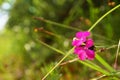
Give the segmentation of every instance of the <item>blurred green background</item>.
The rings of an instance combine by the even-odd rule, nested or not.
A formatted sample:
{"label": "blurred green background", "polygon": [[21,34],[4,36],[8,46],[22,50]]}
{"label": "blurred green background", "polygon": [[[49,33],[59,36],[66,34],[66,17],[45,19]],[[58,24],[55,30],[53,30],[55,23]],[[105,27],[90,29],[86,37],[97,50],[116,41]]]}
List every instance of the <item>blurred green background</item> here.
{"label": "blurred green background", "polygon": [[[40,80],[58,61],[64,56],[52,50],[41,44],[40,44],[38,40],[40,40],[56,48],[65,52],[66,52],[72,47],[71,44],[72,39],[77,31],[78,30],[88,30],[94,22],[98,19],[105,13],[111,9],[118,4],[120,4],[120,0],[0,0],[0,18],[3,18],[1,17],[5,15],[7,16],[3,19],[7,20],[7,22],[4,28],[0,30],[0,80]],[[119,27],[120,19],[120,8],[110,14],[97,25],[92,31],[92,36],[95,42],[95,45],[99,48],[106,48],[111,47],[118,44],[118,41],[120,37],[120,31]],[[56,69],[55,70],[46,80],[88,80],[91,78],[101,75],[102,74],[89,68],[79,63],[75,62],[72,63],[63,65]],[[115,57],[116,49],[118,48],[114,47],[101,53],[99,54],[111,65],[113,65]],[[118,68],[120,68],[120,65],[118,65]],[[3,23],[2,20],[0,23]],[[66,61],[70,59],[68,57],[68,59]]]}

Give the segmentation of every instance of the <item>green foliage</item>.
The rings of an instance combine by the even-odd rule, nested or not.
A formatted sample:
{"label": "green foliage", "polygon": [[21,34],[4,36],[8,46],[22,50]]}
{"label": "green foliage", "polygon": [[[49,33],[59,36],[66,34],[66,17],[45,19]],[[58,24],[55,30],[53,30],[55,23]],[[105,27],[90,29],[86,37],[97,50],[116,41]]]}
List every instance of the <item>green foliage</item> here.
{"label": "green foliage", "polygon": [[[59,71],[59,69],[57,69],[53,71],[51,75],[50,73],[50,75],[47,79],[46,77],[46,80],[59,80],[60,79],[60,75],[61,75]],[[52,69],[52,67],[56,64],[52,63],[51,64],[45,65],[45,66],[41,68],[41,74],[44,76],[48,71]]]}
{"label": "green foliage", "polygon": [[[71,44],[72,39],[75,34],[76,31],[83,30],[88,30],[95,21],[112,8],[116,5],[119,4],[119,0],[115,0],[115,5],[111,6],[109,6],[107,1],[101,0],[95,1],[97,0],[16,0],[12,6],[10,10],[8,10],[9,15],[9,19],[7,23],[6,27],[3,33],[0,34],[0,54],[1,52],[0,59],[0,80],[39,80],[48,72],[49,72],[52,67],[63,57],[63,53],[65,53],[72,47]],[[92,32],[92,38],[94,38],[95,42],[96,48],[98,51],[101,47],[103,48],[107,48],[111,47],[114,49],[111,49],[111,48],[99,53],[102,58],[105,59],[111,66],[114,62],[116,49],[118,48],[112,46],[117,44],[120,37],[119,24],[120,20],[119,17],[120,7],[119,9],[115,11],[110,14],[97,25]],[[89,68],[94,62],[97,64],[92,68],[97,70],[98,68],[96,65],[101,66],[100,70],[98,71],[95,71],[84,66],[76,62],[71,65],[70,64],[66,64],[54,70],[47,79],[48,80],[87,80],[91,78],[100,76],[102,75],[99,71],[104,70],[105,67],[103,66],[95,60],[93,63],[87,62],[79,62],[83,64],[89,65]],[[77,57],[71,54],[72,58],[70,57],[67,58],[66,61],[74,58]],[[47,46],[43,43],[39,42],[40,41],[44,42],[49,45],[51,45],[46,47]],[[2,4],[4,0],[0,0],[0,5]],[[11,4],[12,1],[8,0],[5,1],[7,1]],[[38,19],[34,19],[34,17],[40,18],[40,20]],[[101,62],[105,63],[104,61],[100,60]],[[117,78],[112,77],[117,80]],[[104,80],[107,80],[109,77],[106,79]],[[120,67],[120,65],[117,66]],[[110,67],[109,70],[111,70]],[[90,73],[89,75],[87,74]]]}

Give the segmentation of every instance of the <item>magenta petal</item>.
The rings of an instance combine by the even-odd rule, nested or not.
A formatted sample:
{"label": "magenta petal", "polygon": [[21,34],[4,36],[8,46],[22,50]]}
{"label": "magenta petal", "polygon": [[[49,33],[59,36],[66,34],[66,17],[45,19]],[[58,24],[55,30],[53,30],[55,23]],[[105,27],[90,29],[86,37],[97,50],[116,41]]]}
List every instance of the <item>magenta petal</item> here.
{"label": "magenta petal", "polygon": [[79,51],[84,49],[81,47],[75,47],[74,52],[75,54],[79,54]]}
{"label": "magenta petal", "polygon": [[93,50],[86,50],[86,54],[88,59],[91,60],[93,60],[95,58],[95,54]]}
{"label": "magenta petal", "polygon": [[83,37],[83,32],[77,32],[76,35],[77,38],[79,38]]}
{"label": "magenta petal", "polygon": [[74,53],[77,54],[79,53],[79,49],[75,48],[77,49],[74,49]]}
{"label": "magenta petal", "polygon": [[94,49],[94,43],[92,39],[90,39],[86,38],[90,35],[90,32],[86,31],[84,32],[77,32],[75,37],[72,42],[72,45],[75,47],[74,52],[77,56],[78,54],[78,58],[81,60],[86,60],[84,59],[93,60],[95,57],[95,53],[93,47]]}
{"label": "magenta petal", "polygon": [[92,39],[88,39],[87,41],[86,39],[86,47],[90,47],[94,45],[94,43]]}
{"label": "magenta petal", "polygon": [[84,50],[80,50],[78,56],[80,60],[85,60],[87,57],[86,52]]}
{"label": "magenta petal", "polygon": [[79,38],[85,37],[85,38],[90,35],[90,32],[86,31],[84,32],[78,32],[76,33],[76,37]]}
{"label": "magenta petal", "polygon": [[85,37],[86,35],[86,37],[90,35],[90,32],[86,31],[82,34],[84,34]]}
{"label": "magenta petal", "polygon": [[73,46],[78,46],[82,44],[83,42],[80,40],[73,40],[72,43]]}

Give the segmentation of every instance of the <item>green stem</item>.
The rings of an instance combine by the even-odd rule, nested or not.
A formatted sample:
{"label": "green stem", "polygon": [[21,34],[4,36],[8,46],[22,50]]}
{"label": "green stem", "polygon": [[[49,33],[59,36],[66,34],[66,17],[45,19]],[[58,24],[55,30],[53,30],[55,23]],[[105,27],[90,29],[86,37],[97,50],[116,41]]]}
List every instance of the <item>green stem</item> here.
{"label": "green stem", "polygon": [[[106,75],[109,75],[109,72],[108,72],[95,64],[91,62],[91,63],[88,62],[82,61],[79,60],[79,62],[93,69],[98,71]],[[91,64],[92,63],[92,64]]]}
{"label": "green stem", "polygon": [[65,56],[53,67],[42,79],[42,80],[46,80],[45,79],[55,68],[59,66],[61,62],[73,52],[74,48],[73,46],[73,48],[69,50]]}
{"label": "green stem", "polygon": [[109,14],[115,10],[120,7],[120,4],[110,10],[97,20],[92,26],[92,27],[89,28],[91,29],[87,30],[90,32],[99,22]]}
{"label": "green stem", "polygon": [[63,55],[65,55],[65,53],[53,47],[52,47],[49,45],[39,40],[37,40],[38,42],[47,47]]}
{"label": "green stem", "polygon": [[[97,65],[89,61],[81,61],[79,60],[77,61],[89,67],[102,73],[106,75],[110,74],[108,72]],[[36,40],[45,46],[63,55],[65,55],[65,53],[53,47],[52,47],[49,45],[39,40]],[[68,56],[71,58],[69,59],[73,59],[75,57],[71,56]],[[93,65],[94,65],[94,66],[93,67]]]}
{"label": "green stem", "polygon": [[[106,75],[109,75],[109,72],[99,66],[91,61],[87,60],[87,63],[91,64],[93,68],[95,66],[96,68],[95,70],[96,70]],[[93,69],[94,69],[94,68]]]}
{"label": "green stem", "polygon": [[[115,10],[120,7],[120,4],[110,10],[101,17],[92,25],[88,31],[90,32],[99,22],[109,14]],[[115,71],[108,63],[97,54],[96,55],[96,59],[102,64],[110,71],[112,72]]]}
{"label": "green stem", "polygon": [[120,41],[119,39],[117,51],[116,54],[116,56],[114,64],[114,69],[117,69],[118,64],[117,63],[119,54],[120,46]]}
{"label": "green stem", "polygon": [[96,53],[96,58],[103,66],[104,64],[104,68],[105,66],[110,72],[114,72],[115,71],[104,59],[97,54]]}
{"label": "green stem", "polygon": [[[43,80],[57,67],[58,67],[63,60],[67,57],[69,56],[69,54],[73,52],[74,48],[73,46],[72,50],[71,48],[66,55],[53,67],[42,79]],[[118,5],[109,11],[96,21],[93,25],[88,31],[91,31],[102,19],[115,10],[120,7],[120,4]],[[114,71],[114,69],[108,64],[98,55],[96,55],[96,59],[100,62],[107,68],[111,71]],[[47,22],[48,23],[54,24],[59,26],[67,28],[66,27],[68,28],[68,26],[67,26],[53,22],[43,19],[40,20]],[[69,29],[73,29],[75,28],[69,27]],[[105,72],[103,73],[107,74],[109,73]],[[93,67],[91,65],[88,66]],[[81,62],[82,62],[82,61],[81,60]]]}
{"label": "green stem", "polygon": [[33,18],[47,23],[55,25],[61,27],[73,30],[78,31],[80,31],[80,29],[70,26],[62,24],[52,21],[45,19],[41,17],[33,17]]}

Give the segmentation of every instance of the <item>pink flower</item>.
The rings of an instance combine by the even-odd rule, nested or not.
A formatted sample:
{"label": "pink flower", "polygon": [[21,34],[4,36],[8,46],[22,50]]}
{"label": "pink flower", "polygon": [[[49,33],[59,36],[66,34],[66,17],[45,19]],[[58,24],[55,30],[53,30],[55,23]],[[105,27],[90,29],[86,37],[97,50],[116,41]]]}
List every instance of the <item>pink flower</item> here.
{"label": "pink flower", "polygon": [[94,49],[94,47],[93,40],[91,39],[88,40],[84,43],[87,45],[80,45],[79,47],[75,47],[74,52],[76,54],[77,54],[80,60],[85,60],[86,59],[93,60],[95,56]]}
{"label": "pink flower", "polygon": [[78,32],[77,31],[76,36],[73,40],[72,45],[74,46],[78,46],[82,44],[82,43],[86,41],[86,39],[90,34],[91,33],[86,31],[84,32]]}
{"label": "pink flower", "polygon": [[76,33],[76,36],[73,40],[72,45],[75,46],[74,52],[77,56],[78,54],[78,58],[81,60],[85,60],[88,59],[89,60],[93,60],[95,57],[94,47],[94,43],[92,39],[90,39],[86,38],[90,35],[90,32],[84,31],[86,32],[80,32]]}
{"label": "pink flower", "polygon": [[77,38],[88,37],[90,34],[90,32],[86,31],[82,32],[77,32],[76,35]]}

